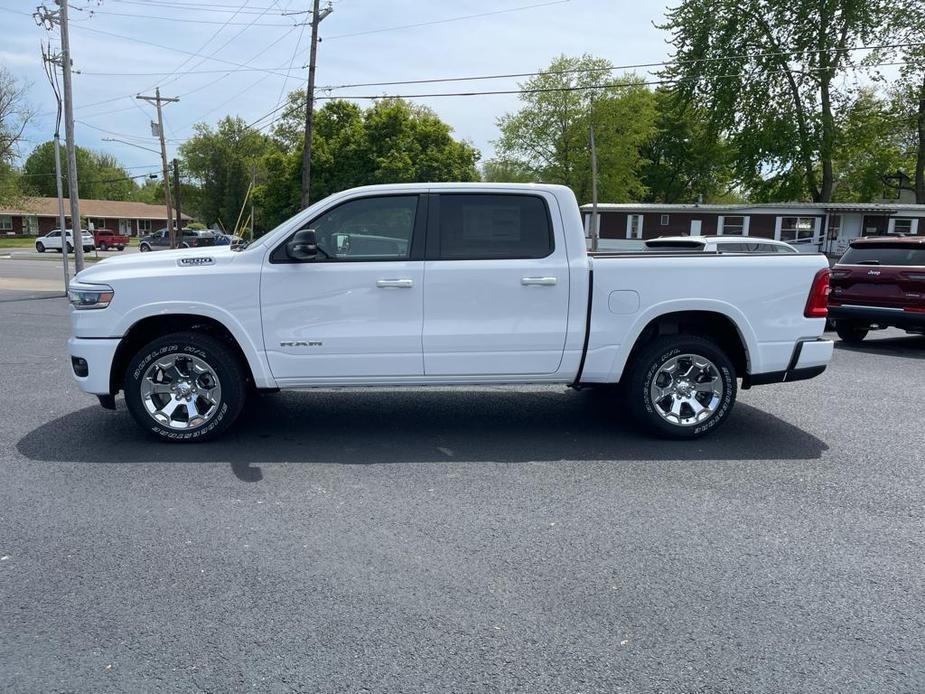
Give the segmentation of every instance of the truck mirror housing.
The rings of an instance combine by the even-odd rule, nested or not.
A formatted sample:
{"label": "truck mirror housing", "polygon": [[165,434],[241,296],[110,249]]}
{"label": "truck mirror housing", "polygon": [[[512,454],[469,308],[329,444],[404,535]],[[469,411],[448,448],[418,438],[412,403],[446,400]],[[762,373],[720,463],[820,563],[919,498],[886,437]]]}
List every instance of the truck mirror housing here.
{"label": "truck mirror housing", "polygon": [[318,251],[316,239],[316,233],[314,229],[304,229],[295,233],[291,241],[286,244],[286,252],[289,258],[297,261],[304,262],[314,260],[317,256]]}

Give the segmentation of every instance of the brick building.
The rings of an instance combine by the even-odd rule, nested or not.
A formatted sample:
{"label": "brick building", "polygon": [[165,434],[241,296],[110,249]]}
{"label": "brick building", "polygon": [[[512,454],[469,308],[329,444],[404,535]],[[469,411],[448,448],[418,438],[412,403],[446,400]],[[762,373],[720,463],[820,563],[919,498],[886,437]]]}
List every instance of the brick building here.
{"label": "brick building", "polygon": [[[716,204],[627,204],[598,204],[600,248],[604,250],[636,250],[641,248],[643,241],[663,236],[698,235],[728,235],[760,237],[786,241],[803,252],[822,252],[832,255],[840,255],[852,239],[862,236],[901,233],[925,236],[925,205],[898,203],[781,203],[720,205]],[[591,205],[581,207],[586,234],[590,237]]]}
{"label": "brick building", "polygon": [[[80,199],[80,214],[93,229],[104,228],[131,236],[141,236],[166,226],[166,211],[164,205],[153,205],[139,202]],[[52,197],[26,197],[13,206],[0,206],[0,236],[20,235],[39,236],[58,228],[58,200]],[[68,228],[71,228],[69,203],[65,199],[65,211]],[[192,220],[190,216],[182,214],[184,223]]]}

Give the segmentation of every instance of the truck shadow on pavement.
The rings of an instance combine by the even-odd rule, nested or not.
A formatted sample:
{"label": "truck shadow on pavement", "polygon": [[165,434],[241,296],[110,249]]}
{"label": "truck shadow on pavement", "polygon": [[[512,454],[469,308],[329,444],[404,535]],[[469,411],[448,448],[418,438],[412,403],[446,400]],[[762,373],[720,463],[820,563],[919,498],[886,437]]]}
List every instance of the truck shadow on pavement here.
{"label": "truck shadow on pavement", "polygon": [[920,359],[925,359],[925,336],[911,335],[900,335],[902,336],[874,339],[868,339],[857,345],[850,345],[840,340],[835,341],[835,349],[862,354],[866,353],[884,356]]}
{"label": "truck shadow on pavement", "polygon": [[620,399],[608,391],[508,390],[498,388],[475,392],[459,390],[318,391],[280,393],[255,397],[230,431],[217,441],[191,445],[161,443],[140,431],[119,399],[116,413],[89,406],[37,427],[18,442],[17,449],[24,456],[35,461],[105,463],[187,463],[228,462],[240,480],[260,480],[259,463],[288,462],[355,464],[420,462],[524,462],[574,460],[712,460],[817,459],[829,447],[818,438],[770,414],[740,402],[731,417],[715,435],[696,441],[669,441],[653,439],[636,430],[620,411]]}

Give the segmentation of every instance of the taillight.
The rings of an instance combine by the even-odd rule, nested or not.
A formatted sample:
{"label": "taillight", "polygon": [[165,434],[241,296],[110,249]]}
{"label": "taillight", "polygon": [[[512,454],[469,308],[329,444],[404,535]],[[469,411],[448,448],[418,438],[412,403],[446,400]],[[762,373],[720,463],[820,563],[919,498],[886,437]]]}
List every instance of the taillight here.
{"label": "taillight", "polygon": [[829,282],[830,274],[829,268],[823,268],[816,273],[814,277],[804,311],[804,316],[808,318],[826,318],[828,314],[827,305],[830,286]]}

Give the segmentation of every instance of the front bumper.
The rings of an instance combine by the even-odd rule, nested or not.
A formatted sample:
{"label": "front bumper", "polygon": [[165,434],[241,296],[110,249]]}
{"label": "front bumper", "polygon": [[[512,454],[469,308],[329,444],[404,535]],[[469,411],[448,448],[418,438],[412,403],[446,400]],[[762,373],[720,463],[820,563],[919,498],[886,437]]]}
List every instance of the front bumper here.
{"label": "front bumper", "polygon": [[72,373],[79,386],[84,392],[99,395],[107,395],[111,394],[110,385],[111,369],[116,351],[120,342],[119,338],[79,338],[73,337],[68,340],[68,352]]}
{"label": "front bumper", "polygon": [[811,340],[801,340],[795,344],[792,355],[786,369],[780,371],[752,374],[746,374],[742,381],[742,388],[747,389],[754,385],[761,385],[810,379],[823,373],[831,360],[834,352],[834,341],[822,338]]}
{"label": "front bumper", "polygon": [[854,305],[830,305],[828,309],[829,318],[836,323],[841,320],[868,325],[876,325],[882,327],[894,327],[906,330],[925,330],[925,312],[907,311],[900,308],[894,308]]}

